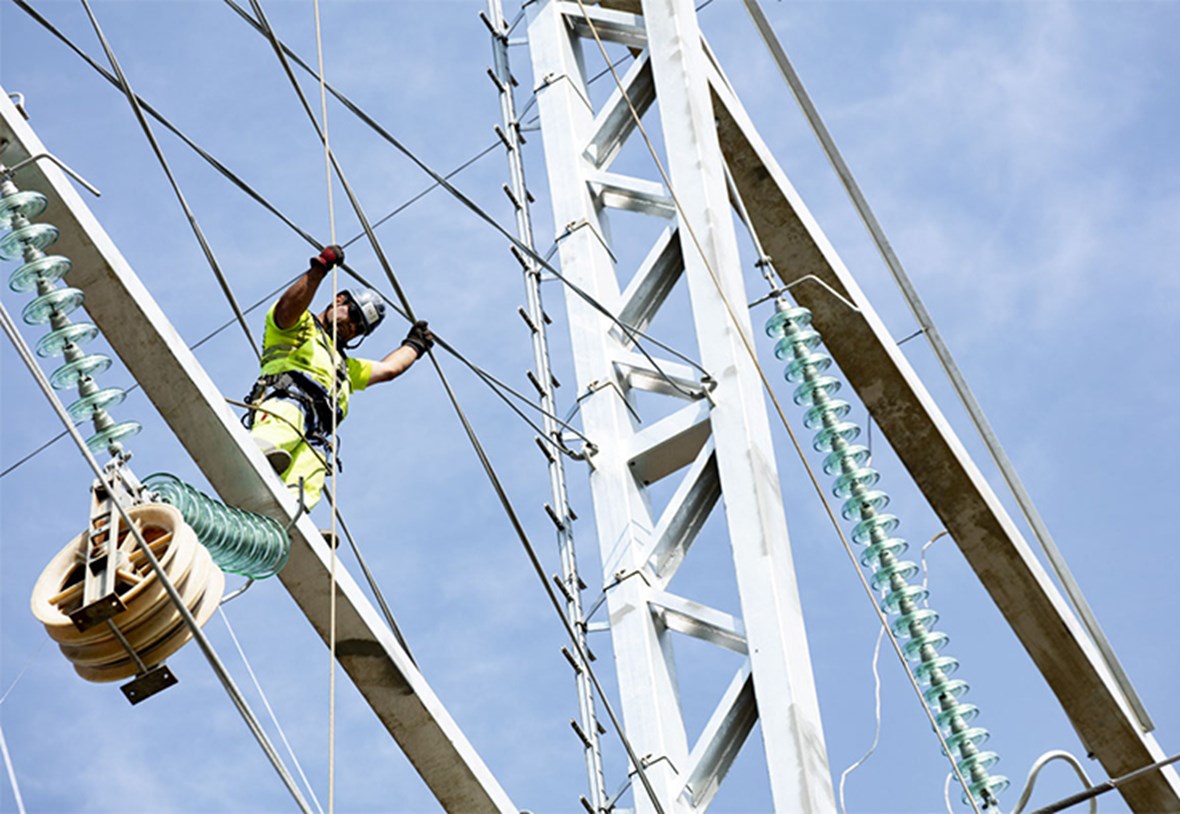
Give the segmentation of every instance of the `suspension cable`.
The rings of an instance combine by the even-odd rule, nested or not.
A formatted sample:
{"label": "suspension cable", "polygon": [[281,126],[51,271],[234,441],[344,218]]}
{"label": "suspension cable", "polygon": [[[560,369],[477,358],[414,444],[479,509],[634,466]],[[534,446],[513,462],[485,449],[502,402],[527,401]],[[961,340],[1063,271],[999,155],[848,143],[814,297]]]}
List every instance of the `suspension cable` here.
{"label": "suspension cable", "polygon": [[[857,564],[855,554],[789,422],[751,343],[744,330],[705,251],[701,242],[685,213],[665,168],[635,106],[613,66],[611,72],[620,93],[667,189],[675,207],[717,291],[731,322],[765,389],[796,451],[861,583],[863,590],[888,637],[894,651],[904,670],[926,716],[952,766],[954,772],[976,814],[980,814],[979,808],[959,767],[951,757],[952,752],[931,710],[925,702],[921,689],[896,637],[890,629],[885,613],[877,604],[871,587],[861,568]],[[595,23],[589,14],[583,0],[576,0],[579,8],[604,60],[612,65]],[[752,223],[746,223],[747,227],[759,247]]]}
{"label": "suspension cable", "polygon": [[[332,544],[330,556],[329,613],[329,682],[328,775],[329,779],[328,814],[334,813],[335,791],[335,756],[337,649],[337,546]],[[336,226],[333,195],[332,165],[325,86],[324,54],[319,0],[313,0],[315,23],[315,34],[320,80],[319,84],[321,121],[320,132],[323,147],[330,237],[330,244],[336,244]],[[338,454],[339,391],[341,386],[338,377],[334,377],[334,385],[331,389],[331,441],[334,459]],[[338,305],[339,287],[338,263],[333,263],[331,273],[331,307],[333,315]],[[329,471],[331,504],[334,508],[338,505],[338,490],[337,467],[331,467]],[[331,321],[331,340],[333,348],[339,353],[338,322],[334,315]],[[331,521],[332,541],[338,540],[336,514],[334,510]],[[261,16],[261,6],[256,6],[257,13]]]}
{"label": "suspension cable", "polygon": [[2,754],[3,760],[14,798],[19,814],[26,814],[26,811],[20,789],[15,770],[4,734],[2,725],[0,725],[0,754]]}
{"label": "suspension cable", "polygon": [[[543,566],[484,448],[461,406],[456,395],[432,350],[428,349],[427,353],[473,448],[546,593],[586,671],[590,675],[624,747],[637,772],[658,814],[664,814],[663,809],[646,773],[642,759],[635,752],[624,732],[622,726],[593,670],[589,657],[577,636],[563,609],[554,589],[550,586]],[[332,155],[333,168],[373,246],[375,252],[408,316],[413,320],[414,312],[384,253],[344,175],[338,160]],[[306,109],[310,110],[305,97],[292,72],[277,37],[267,22],[258,0],[250,0],[258,16],[258,20],[284,68],[295,91]]]}
{"label": "suspension cable", "polygon": [[[617,326],[653,366],[657,374],[666,380],[670,386],[688,398],[699,398],[700,394],[685,388],[667,374],[639,341],[640,337],[656,344],[699,371],[706,382],[712,379],[698,362],[623,322],[595,298],[560,273],[549,261],[523,242],[447,179],[432,168],[346,96],[333,88],[331,84],[326,84],[326,89],[342,104],[447,191],[474,214],[511,243],[515,248],[538,264]],[[251,17],[232,0],[223,0],[259,33],[270,41],[283,64],[293,87],[299,87],[287,61],[287,56],[312,76],[318,78],[317,74],[264,23]],[[299,90],[305,109],[311,110]],[[378,258],[385,267],[387,263],[379,252]],[[250,0],[252,6],[256,6],[257,0]],[[341,182],[348,193],[348,184]],[[333,162],[339,172],[338,165],[333,156]]]}
{"label": "suspension cable", "polygon": [[295,767],[304,786],[307,790],[319,814],[323,814],[323,809],[313,788],[267,696],[225,611],[223,606],[219,605],[217,611],[220,616],[230,638],[259,696],[270,719]]}
{"label": "suspension cable", "polygon": [[[246,701],[195,618],[121,502],[112,501],[123,522],[132,534],[150,566],[196,641],[231,700],[302,812],[313,814],[301,792]],[[91,452],[35,360],[31,351],[19,333],[6,307],[0,301],[0,324],[45,396],[77,445],[84,459],[99,480],[112,495],[117,491]]]}
{"label": "suspension cable", "polygon": [[231,288],[182,191],[147,120],[135,94],[93,12],[88,0],[81,0],[105,54],[118,79],[118,83],[171,186],[209,265],[240,324],[251,348],[261,360],[261,353],[255,342]]}

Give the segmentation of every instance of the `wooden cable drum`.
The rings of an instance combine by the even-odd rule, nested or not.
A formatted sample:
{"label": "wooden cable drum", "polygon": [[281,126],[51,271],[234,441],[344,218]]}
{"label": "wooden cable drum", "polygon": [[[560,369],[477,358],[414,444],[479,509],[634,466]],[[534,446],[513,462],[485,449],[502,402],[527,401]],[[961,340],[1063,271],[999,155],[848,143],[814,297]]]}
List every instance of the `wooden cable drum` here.
{"label": "wooden cable drum", "polygon": [[[83,678],[96,682],[113,681],[135,675],[139,667],[106,622],[80,632],[69,617],[82,606],[87,538],[85,531],[64,547],[45,568],[33,589],[31,610]],[[166,659],[193,636],[132,534],[121,522],[114,549],[117,566],[115,592],[126,608],[111,619],[145,665],[150,668]],[[224,589],[225,577],[177,510],[164,504],[147,504],[129,508],[128,514],[197,621],[203,626],[219,603]],[[94,535],[101,544],[109,545],[109,530],[101,529]]]}

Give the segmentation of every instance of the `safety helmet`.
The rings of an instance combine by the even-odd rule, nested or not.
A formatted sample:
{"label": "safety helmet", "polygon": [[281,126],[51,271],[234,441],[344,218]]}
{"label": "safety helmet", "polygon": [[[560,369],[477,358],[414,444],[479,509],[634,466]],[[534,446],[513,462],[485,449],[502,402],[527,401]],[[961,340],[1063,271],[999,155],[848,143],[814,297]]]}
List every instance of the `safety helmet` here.
{"label": "safety helmet", "polygon": [[354,295],[350,290],[345,289],[338,292],[348,300],[350,307],[350,313],[357,324],[362,338],[372,333],[383,320],[385,315],[385,304],[377,293],[370,289],[363,289]]}

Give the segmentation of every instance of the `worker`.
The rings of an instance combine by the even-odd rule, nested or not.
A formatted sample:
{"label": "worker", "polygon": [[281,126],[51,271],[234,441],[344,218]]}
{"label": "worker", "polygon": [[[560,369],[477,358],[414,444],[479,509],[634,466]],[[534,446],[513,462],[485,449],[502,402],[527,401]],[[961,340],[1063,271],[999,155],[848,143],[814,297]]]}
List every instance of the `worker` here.
{"label": "worker", "polygon": [[357,347],[384,319],[385,305],[373,290],[340,290],[333,303],[316,316],[308,310],[318,288],[330,269],[344,262],[344,250],[332,244],[310,260],[310,268],[284,292],[267,313],[262,350],[260,375],[246,401],[255,406],[245,418],[254,441],[289,488],[297,493],[301,478],[304,504],[309,510],[319,501],[332,452],[329,440],[333,432],[332,406],[335,398],[337,425],[347,416],[351,394],[376,383],[390,381],[406,371],[433,346],[434,338],[426,321],[417,321],[399,346],[379,361],[349,357],[347,351]]}

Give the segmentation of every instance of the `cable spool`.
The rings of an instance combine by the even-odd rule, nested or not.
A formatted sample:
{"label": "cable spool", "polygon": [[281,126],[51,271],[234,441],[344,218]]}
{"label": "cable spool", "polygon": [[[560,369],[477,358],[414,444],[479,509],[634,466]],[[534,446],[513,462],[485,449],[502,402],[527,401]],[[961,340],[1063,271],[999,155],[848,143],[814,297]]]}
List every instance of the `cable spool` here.
{"label": "cable spool", "polygon": [[142,481],[157,497],[160,502],[176,507],[202,544],[211,554],[214,562],[224,571],[257,580],[273,576],[286,564],[290,551],[290,540],[282,526],[274,519],[223,504],[167,473],[155,473]]}
{"label": "cable spool", "polygon": [[[72,540],[53,558],[37,580],[31,597],[31,610],[82,678],[96,682],[109,682],[133,676],[139,671],[135,660],[106,623],[79,632],[69,616],[83,605],[83,584],[88,536],[86,531]],[[109,530],[98,530],[97,537],[115,556],[117,577],[114,590],[126,608],[110,619],[146,667],[156,666],[184,645],[193,635],[153,571],[134,534],[120,523],[116,546],[109,546]],[[226,579],[175,507],[158,504],[147,504],[128,508],[128,514],[200,625],[206,623],[220,602]]]}
{"label": "cable spool", "polygon": [[908,546],[905,540],[890,535],[901,521],[883,510],[889,505],[889,495],[875,487],[880,474],[870,466],[870,450],[853,442],[860,436],[860,426],[846,419],[851,405],[835,396],[842,384],[836,377],[823,373],[831,367],[832,359],[818,348],[822,337],[811,325],[811,312],[778,297],[775,314],[766,322],[766,334],[777,341],[774,354],[781,360],[789,360],[783,375],[788,382],[797,383],[793,401],[808,408],[804,424],[817,432],[812,445],[817,452],[826,453],[823,470],[836,478],[833,493],[844,501],[840,511],[845,520],[856,523],[851,535],[855,543],[865,546],[859,561],[873,570],[872,588],[885,593],[880,608],[895,617],[890,626],[894,634],[910,640],[903,646],[916,680],[927,687],[922,694],[933,709],[937,725],[943,730],[945,741],[971,795],[981,800],[985,810],[997,805],[997,795],[1010,785],[1006,777],[989,774],[988,770],[999,758],[997,754],[977,748],[990,736],[986,729],[967,726],[978,714],[978,707],[957,700],[970,688],[965,681],[948,677],[960,667],[955,658],[938,654],[950,640],[946,634],[931,629],[938,620],[937,612],[919,605],[929,595],[924,587],[907,584],[920,570],[914,563],[898,559]]}

